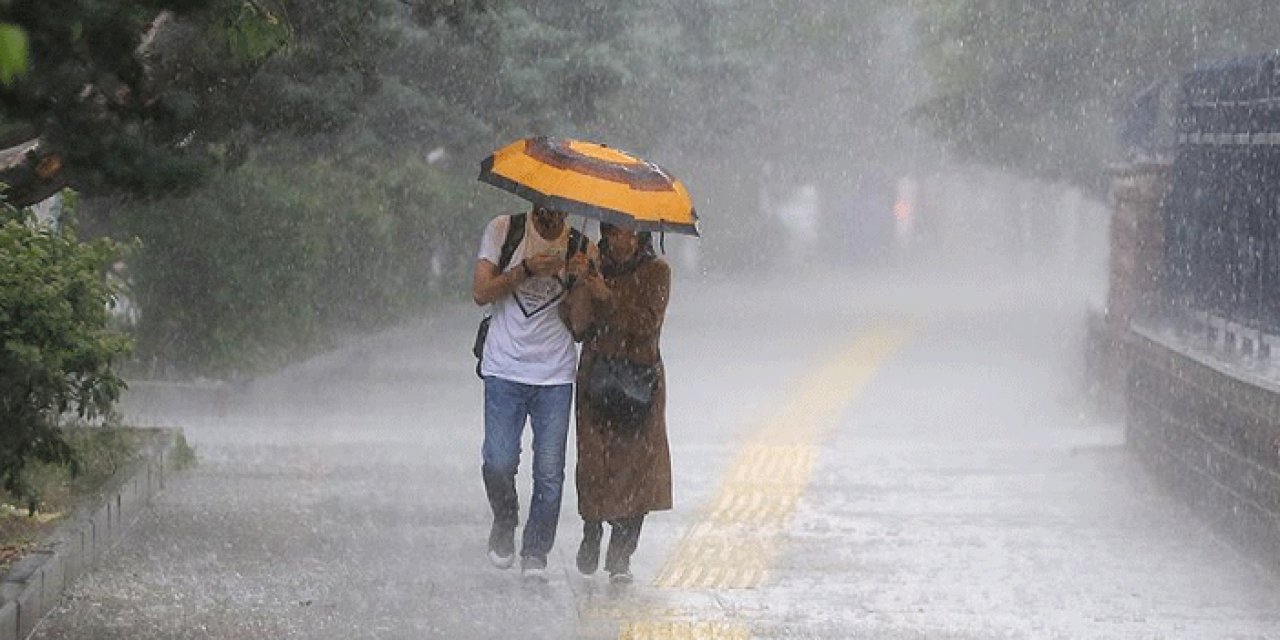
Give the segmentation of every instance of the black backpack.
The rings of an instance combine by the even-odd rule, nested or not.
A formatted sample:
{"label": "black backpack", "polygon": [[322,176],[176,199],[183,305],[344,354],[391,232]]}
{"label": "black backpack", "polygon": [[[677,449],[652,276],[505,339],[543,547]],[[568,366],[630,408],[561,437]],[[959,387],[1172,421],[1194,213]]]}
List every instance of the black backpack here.
{"label": "black backpack", "polygon": [[[498,268],[500,274],[506,271],[516,249],[524,238],[526,229],[527,213],[511,214],[509,227],[500,250]],[[491,319],[491,314],[487,312],[480,322],[472,351],[477,360],[475,368],[477,376],[483,378],[481,374],[481,362],[485,343]],[[575,228],[570,227],[568,247],[566,254],[566,260],[579,252],[586,251],[587,238]]]}

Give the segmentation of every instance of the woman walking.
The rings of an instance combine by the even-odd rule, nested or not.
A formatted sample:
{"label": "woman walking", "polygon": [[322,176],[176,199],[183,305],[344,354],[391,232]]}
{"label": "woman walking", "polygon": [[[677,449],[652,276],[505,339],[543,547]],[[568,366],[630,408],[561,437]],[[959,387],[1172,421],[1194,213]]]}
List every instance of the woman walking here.
{"label": "woman walking", "polygon": [[[604,521],[612,526],[604,564],[612,583],[630,583],[630,564],[646,513],[672,508],[671,468],[665,421],[665,378],[659,343],[670,290],[670,267],[654,253],[651,235],[602,222],[598,270],[583,254],[571,261],[568,271],[574,285],[561,310],[572,332],[583,344],[576,381],[577,487],[579,512],[584,521],[583,539],[577,555],[577,566],[583,574],[592,574],[598,568]],[[632,390],[618,401],[618,386]]]}

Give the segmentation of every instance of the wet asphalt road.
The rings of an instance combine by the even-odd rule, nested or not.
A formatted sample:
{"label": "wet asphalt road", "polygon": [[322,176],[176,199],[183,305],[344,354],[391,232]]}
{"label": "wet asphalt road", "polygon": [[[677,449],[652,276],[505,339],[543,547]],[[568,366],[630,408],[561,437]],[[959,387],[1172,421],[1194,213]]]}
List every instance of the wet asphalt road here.
{"label": "wet asphalt road", "polygon": [[[297,366],[217,401],[204,392],[137,390],[124,407],[135,422],[182,426],[202,462],[175,479],[111,559],[80,581],[36,633],[36,638],[566,638],[570,637],[951,638],[1280,638],[1280,578],[1216,540],[1202,523],[1159,489],[1124,448],[1121,423],[1091,413],[1079,393],[1084,294],[1059,282],[826,275],[765,283],[677,282],[663,343],[668,369],[676,510],[649,518],[634,564],[637,582],[624,590],[578,575],[571,564],[578,537],[570,455],[560,533],[547,584],[524,584],[514,572],[492,569],[483,557],[489,517],[479,477],[480,395],[468,349],[478,311],[455,307]],[[528,477],[521,475],[522,502],[527,502]]]}

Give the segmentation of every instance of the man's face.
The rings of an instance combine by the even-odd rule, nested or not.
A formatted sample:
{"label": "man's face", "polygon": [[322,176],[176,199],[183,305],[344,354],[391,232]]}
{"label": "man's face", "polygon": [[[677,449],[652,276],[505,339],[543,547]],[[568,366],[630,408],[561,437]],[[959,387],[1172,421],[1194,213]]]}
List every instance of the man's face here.
{"label": "man's face", "polygon": [[545,239],[552,240],[558,237],[563,228],[563,225],[567,215],[563,212],[539,207],[532,212],[534,226]]}

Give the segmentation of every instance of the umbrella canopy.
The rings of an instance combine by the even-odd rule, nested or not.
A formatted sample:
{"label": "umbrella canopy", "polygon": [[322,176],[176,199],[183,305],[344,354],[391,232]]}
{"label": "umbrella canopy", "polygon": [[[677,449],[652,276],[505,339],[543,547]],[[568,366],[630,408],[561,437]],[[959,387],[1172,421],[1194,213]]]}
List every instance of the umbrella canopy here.
{"label": "umbrella canopy", "polygon": [[482,162],[479,180],[529,199],[536,205],[643,231],[667,231],[697,236],[699,232],[697,216],[688,193],[683,184],[655,164],[601,144],[575,140],[546,137],[534,137],[517,141],[497,151]]}

